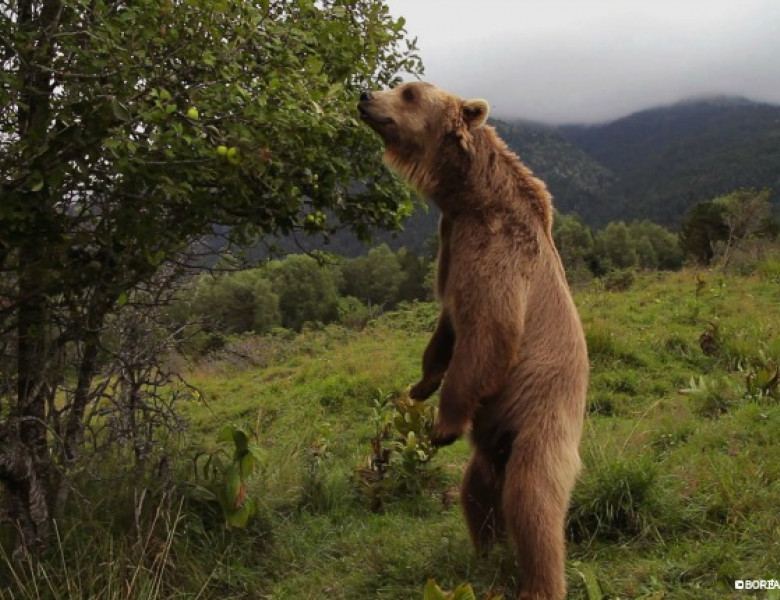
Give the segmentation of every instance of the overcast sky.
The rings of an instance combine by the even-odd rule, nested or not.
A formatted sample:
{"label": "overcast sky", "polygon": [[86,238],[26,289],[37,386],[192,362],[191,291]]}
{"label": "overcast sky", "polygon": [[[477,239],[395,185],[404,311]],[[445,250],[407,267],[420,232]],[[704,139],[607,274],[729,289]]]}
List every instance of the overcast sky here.
{"label": "overcast sky", "polygon": [[405,17],[408,34],[416,37],[426,71],[423,79],[465,97],[484,97],[490,102],[494,115],[552,122],[601,122],[642,109],[695,96],[727,94],[780,104],[780,0],[386,0],[393,15]]}

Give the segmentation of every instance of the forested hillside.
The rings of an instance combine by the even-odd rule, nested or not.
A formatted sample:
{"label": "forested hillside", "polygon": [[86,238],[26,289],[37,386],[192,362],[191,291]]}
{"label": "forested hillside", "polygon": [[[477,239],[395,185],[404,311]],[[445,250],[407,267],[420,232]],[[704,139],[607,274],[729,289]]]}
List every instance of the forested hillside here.
{"label": "forested hillside", "polygon": [[544,180],[554,197],[554,204],[557,210],[564,213],[576,213],[588,221],[587,215],[591,213],[594,206],[599,206],[604,203],[605,191],[614,185],[616,178],[612,171],[568,139],[559,131],[548,126],[523,121],[513,122],[497,121],[493,123],[499,134],[513,151],[532,169],[537,176]]}
{"label": "forested hillside", "polygon": [[[559,132],[615,175],[594,204],[578,213],[589,223],[600,224],[619,219],[626,220],[646,218],[667,225],[677,225],[685,211],[698,201],[707,200],[741,187],[780,189],[780,107],[737,98],[714,98],[680,103],[675,105],[643,111],[604,125],[564,127]],[[566,206],[570,199],[558,196],[559,205]]]}
{"label": "forested hillside", "polygon": [[[774,191],[769,197],[777,210],[780,187],[780,106],[762,104],[739,98],[720,97],[692,101],[646,110],[609,123],[589,126],[575,125],[557,127],[525,121],[492,121],[499,134],[539,178],[543,179],[552,193],[556,209],[563,214],[574,213],[591,226],[602,227],[610,222],[648,219],[675,230],[679,227],[685,212],[695,204],[743,188],[767,188]],[[419,253],[436,231],[437,212],[434,206],[426,210],[421,206],[404,223],[404,231],[393,236],[379,232],[376,237],[396,249],[403,246]],[[333,235],[327,247],[320,241],[309,241],[306,248],[322,247],[345,256],[355,256],[366,252],[366,247],[351,234]],[[282,245],[291,250],[297,247],[288,240]]]}

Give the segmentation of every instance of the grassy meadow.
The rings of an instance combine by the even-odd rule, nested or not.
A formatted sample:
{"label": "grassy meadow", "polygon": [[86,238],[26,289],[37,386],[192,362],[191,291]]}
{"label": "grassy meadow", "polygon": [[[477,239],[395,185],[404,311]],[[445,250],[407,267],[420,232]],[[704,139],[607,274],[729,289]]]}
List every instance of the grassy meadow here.
{"label": "grassy meadow", "polygon": [[[178,441],[176,473],[193,484],[171,500],[171,510],[150,510],[134,543],[121,532],[133,528],[122,486],[105,484],[58,531],[60,552],[50,562],[0,571],[6,585],[0,598],[48,598],[393,599],[419,599],[428,577],[449,590],[468,580],[479,597],[502,593],[512,598],[518,584],[513,554],[501,546],[485,557],[474,556],[456,498],[456,488],[470,450],[465,440],[444,449],[419,469],[420,485],[375,490],[381,502],[372,502],[355,473],[368,467],[384,399],[400,398],[419,375],[420,358],[437,315],[435,305],[418,304],[381,316],[360,333],[333,326],[297,334],[240,338],[215,358],[189,365],[187,379],[201,390],[203,401],[185,406],[190,428]],[[735,579],[780,579],[780,398],[776,376],[780,345],[780,269],[771,260],[749,277],[691,270],[641,274],[627,291],[606,291],[596,283],[575,293],[589,343],[592,367],[589,407],[582,448],[585,467],[574,495],[569,523],[569,598],[721,599],[780,598],[779,591],[734,591]],[[233,422],[249,432],[263,459],[248,481],[248,494],[258,506],[246,529],[226,529],[219,515],[198,499],[194,467],[199,451],[216,452],[220,427]]]}

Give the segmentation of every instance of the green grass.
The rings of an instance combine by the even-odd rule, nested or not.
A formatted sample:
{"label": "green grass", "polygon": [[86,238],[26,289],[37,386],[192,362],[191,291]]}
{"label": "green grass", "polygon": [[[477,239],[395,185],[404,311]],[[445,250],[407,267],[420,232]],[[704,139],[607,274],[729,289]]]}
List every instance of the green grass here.
{"label": "green grass", "polygon": [[[420,358],[435,319],[435,307],[420,305],[382,317],[359,334],[333,328],[288,339],[284,351],[255,367],[227,362],[199,365],[188,378],[203,391],[206,403],[187,407],[191,428],[181,445],[179,470],[185,477],[195,451],[214,447],[219,426],[231,421],[252,428],[268,459],[249,487],[261,510],[247,531],[227,531],[199,506],[186,503],[177,520],[148,529],[156,548],[126,544],[109,513],[72,515],[69,533],[61,539],[56,558],[45,563],[46,576],[34,591],[29,587],[38,566],[16,574],[0,598],[118,598],[419,599],[428,577],[447,590],[469,580],[479,598],[491,591],[513,597],[518,585],[513,552],[500,546],[485,558],[474,556],[452,489],[458,483],[470,449],[464,440],[438,453],[431,467],[439,471],[432,487],[419,496],[389,498],[378,515],[358,493],[353,473],[371,457],[374,400],[401,394],[418,376]],[[628,291],[580,290],[576,294],[591,352],[592,374],[582,451],[585,467],[572,501],[568,571],[570,598],[591,600],[600,593],[609,598],[773,598],[765,592],[734,592],[733,579],[780,579],[780,399],[745,397],[746,369],[760,360],[780,356],[780,287],[771,264],[751,278],[725,275],[693,272],[641,274]],[[717,353],[706,357],[699,347],[699,336],[716,322],[721,344]],[[127,591],[127,582],[134,572],[147,591]]]}

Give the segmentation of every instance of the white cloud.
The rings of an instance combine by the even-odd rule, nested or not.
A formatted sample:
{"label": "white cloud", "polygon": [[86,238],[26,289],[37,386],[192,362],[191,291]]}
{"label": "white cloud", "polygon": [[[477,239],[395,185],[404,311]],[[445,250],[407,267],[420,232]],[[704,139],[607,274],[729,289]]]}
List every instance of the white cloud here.
{"label": "white cloud", "polygon": [[626,1],[604,0],[483,0],[479,2],[460,0],[387,0],[393,14],[406,17],[409,34],[418,36],[421,55],[426,66],[425,79],[465,96],[481,96],[490,100],[495,114],[553,121],[603,120],[646,107],[691,96],[717,93],[736,94],[780,104],[780,2],[764,0],[711,1],[685,0]]}

